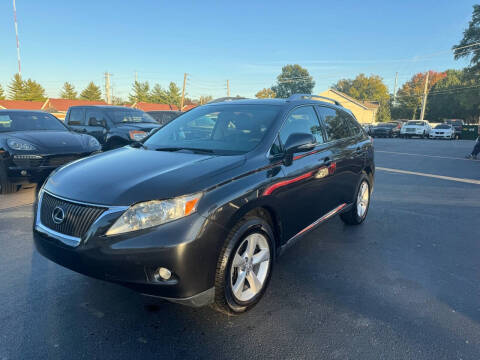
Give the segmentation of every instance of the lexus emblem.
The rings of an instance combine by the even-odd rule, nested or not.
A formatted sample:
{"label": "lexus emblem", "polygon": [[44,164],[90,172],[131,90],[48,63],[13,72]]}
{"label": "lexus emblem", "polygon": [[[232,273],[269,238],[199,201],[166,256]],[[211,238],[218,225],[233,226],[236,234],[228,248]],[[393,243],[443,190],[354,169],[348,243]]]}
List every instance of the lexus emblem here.
{"label": "lexus emblem", "polygon": [[52,219],[55,224],[60,224],[64,221],[65,217],[65,213],[63,209],[62,208],[57,206],[57,207],[54,208],[52,212]]}

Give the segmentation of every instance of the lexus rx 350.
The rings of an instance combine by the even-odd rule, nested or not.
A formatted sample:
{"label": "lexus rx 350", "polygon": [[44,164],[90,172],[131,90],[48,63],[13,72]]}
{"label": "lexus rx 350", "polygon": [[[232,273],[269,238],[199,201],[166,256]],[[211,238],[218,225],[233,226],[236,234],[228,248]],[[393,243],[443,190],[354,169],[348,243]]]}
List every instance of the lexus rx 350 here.
{"label": "lexus rx 350", "polygon": [[34,229],[35,246],[43,255],[68,268],[93,277],[118,283],[143,293],[194,306],[211,304],[217,309],[230,314],[242,313],[255,305],[263,295],[271,277],[275,258],[293,243],[318,225],[338,213],[346,224],[361,224],[367,216],[375,173],[372,142],[350,111],[338,105],[314,100],[312,96],[298,94],[286,99],[242,100],[209,104],[194,109],[180,116],[140,142],[73,163],[53,173],[39,192]]}

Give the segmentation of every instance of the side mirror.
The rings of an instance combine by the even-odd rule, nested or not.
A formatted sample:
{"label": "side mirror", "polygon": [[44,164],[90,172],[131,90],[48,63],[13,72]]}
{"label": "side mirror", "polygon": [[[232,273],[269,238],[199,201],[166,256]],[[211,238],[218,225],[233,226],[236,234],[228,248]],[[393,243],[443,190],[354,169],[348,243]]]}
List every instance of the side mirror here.
{"label": "side mirror", "polygon": [[315,137],[311,134],[305,133],[292,133],[287,139],[285,145],[285,152],[288,154],[292,154],[300,152],[305,152],[311,150],[315,147],[316,141]]}
{"label": "side mirror", "polygon": [[316,138],[312,134],[306,133],[291,133],[285,143],[285,155],[284,162],[286,166],[290,165],[293,161],[293,154],[301,152],[306,152],[315,148]]}

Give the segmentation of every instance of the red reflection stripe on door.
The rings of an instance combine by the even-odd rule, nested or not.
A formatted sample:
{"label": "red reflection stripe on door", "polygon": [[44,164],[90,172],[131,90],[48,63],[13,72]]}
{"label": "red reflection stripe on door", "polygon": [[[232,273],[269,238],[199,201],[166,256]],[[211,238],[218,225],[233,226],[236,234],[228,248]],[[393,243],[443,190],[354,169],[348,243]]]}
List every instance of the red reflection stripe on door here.
{"label": "red reflection stripe on door", "polygon": [[264,196],[271,195],[273,191],[277,189],[288,185],[308,178],[312,176],[314,174],[314,170],[309,172],[301,175],[295,178],[288,180],[281,181],[270,186],[266,188],[262,195]]}

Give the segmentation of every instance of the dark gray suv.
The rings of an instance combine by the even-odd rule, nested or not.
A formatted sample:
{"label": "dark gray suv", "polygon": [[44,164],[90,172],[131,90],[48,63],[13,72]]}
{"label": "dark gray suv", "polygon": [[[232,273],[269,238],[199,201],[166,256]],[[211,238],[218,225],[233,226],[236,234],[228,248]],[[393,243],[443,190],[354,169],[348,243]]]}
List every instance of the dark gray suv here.
{"label": "dark gray suv", "polygon": [[151,130],[161,127],[151,116],[141,110],[117,106],[75,106],[69,108],[68,112],[65,119],[65,124],[74,131],[91,135],[95,137],[100,142],[103,150],[108,150],[120,147],[143,139]]}

